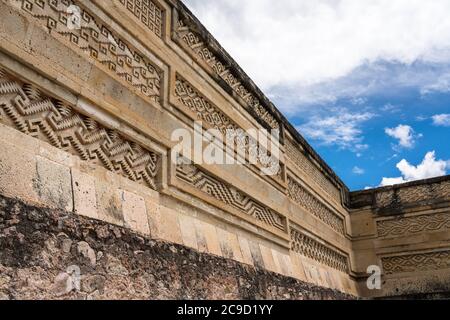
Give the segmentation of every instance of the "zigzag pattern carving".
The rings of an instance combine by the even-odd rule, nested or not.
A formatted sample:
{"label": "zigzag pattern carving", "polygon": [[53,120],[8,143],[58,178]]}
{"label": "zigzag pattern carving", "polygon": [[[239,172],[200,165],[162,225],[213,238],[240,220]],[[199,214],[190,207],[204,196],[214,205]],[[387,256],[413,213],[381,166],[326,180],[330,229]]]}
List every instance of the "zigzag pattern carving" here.
{"label": "zigzag pattern carving", "polygon": [[284,220],[284,218],[241,192],[235,188],[212,177],[191,164],[183,164],[177,166],[176,175],[177,177],[190,185],[224,203],[231,206],[248,215],[249,215],[262,222],[283,231],[286,231]]}
{"label": "zigzag pattern carving", "polygon": [[[180,103],[196,114],[198,120],[203,121],[221,132],[224,137],[226,136],[227,130],[232,130],[235,132],[244,132],[234,121],[227,116],[217,107],[212,104],[205,98],[186,81],[179,76],[176,77],[175,95],[178,99]],[[282,171],[278,160],[274,157],[268,154],[268,152],[262,148],[258,147],[256,143],[250,143],[248,136],[244,136],[244,137],[236,139],[239,147],[246,151],[250,155],[258,159],[259,163],[264,167],[270,167],[279,168],[278,173],[278,177],[281,178]]]}
{"label": "zigzag pattern carving", "polygon": [[340,203],[341,201],[340,192],[320,171],[299,149],[295,144],[288,139],[287,138],[285,143],[286,149],[286,153],[289,158],[305,175],[309,177],[320,187],[331,196],[333,197],[336,202]]}
{"label": "zigzag pattern carving", "polygon": [[436,213],[438,214],[433,214],[387,220],[377,221],[377,228],[379,236],[383,237],[394,236],[401,236],[410,234],[414,234],[422,232],[434,231],[441,230],[450,229],[450,213]]}
{"label": "zigzag pattern carving", "polygon": [[201,37],[193,32],[186,23],[179,19],[176,33],[177,31],[178,36],[190,50],[210,67],[221,79],[225,81],[240,98],[242,98],[261,120],[268,124],[271,128],[275,129],[279,128],[279,123],[261,103],[257,97],[246,88],[239,79],[235,76],[230,68],[226,67],[224,63],[218,58],[201,38]]}
{"label": "zigzag pattern carving", "polygon": [[450,268],[450,251],[436,251],[438,252],[433,252],[389,257],[382,258],[383,269],[386,274],[391,274],[408,272],[423,271],[446,269]]}
{"label": "zigzag pattern carving", "polygon": [[376,194],[376,206],[379,208],[404,206],[410,204],[414,204],[432,199],[441,199],[445,201],[450,201],[450,181],[444,181],[426,185],[424,185],[405,187],[398,189],[391,189],[386,191],[382,191]]}
{"label": "zigzag pattern carving", "polygon": [[88,162],[102,166],[111,171],[156,190],[156,179],[159,169],[159,156],[136,143],[125,140],[117,131],[105,128],[92,119],[77,112],[70,106],[60,101],[43,94],[39,89],[29,83],[24,83],[10,75],[0,68],[0,122],[24,133],[49,143],[53,146],[75,155]]}
{"label": "zigzag pattern carving", "polygon": [[292,178],[288,176],[288,196],[298,204],[306,210],[324,222],[328,225],[333,229],[343,235],[345,232],[343,219],[329,209],[310,193]]}
{"label": "zigzag pattern carving", "polygon": [[331,248],[308,236],[302,232],[296,229],[291,228],[291,250],[316,261],[343,272],[348,273],[348,258],[343,254]]}
{"label": "zigzag pattern carving", "polygon": [[122,39],[103,25],[97,22],[95,18],[84,10],[81,10],[81,28],[70,28],[69,25],[70,14],[68,8],[73,5],[80,7],[75,1],[69,0],[13,0],[13,4],[21,10],[30,14],[37,19],[42,25],[64,37],[67,42],[103,65],[110,74],[131,86],[148,98],[153,102],[160,104],[161,96],[160,85],[162,81],[162,71],[158,69],[155,65],[132,48]]}
{"label": "zigzag pattern carving", "polygon": [[159,37],[162,37],[163,23],[163,12],[153,1],[149,0],[120,0],[120,3],[124,6],[150,30],[154,33]]}

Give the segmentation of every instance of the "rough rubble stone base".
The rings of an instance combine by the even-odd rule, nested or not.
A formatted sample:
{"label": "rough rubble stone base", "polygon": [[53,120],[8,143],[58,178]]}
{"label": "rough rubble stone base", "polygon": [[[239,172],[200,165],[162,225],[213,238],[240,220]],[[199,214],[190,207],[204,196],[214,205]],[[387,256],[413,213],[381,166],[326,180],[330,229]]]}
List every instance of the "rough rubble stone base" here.
{"label": "rough rubble stone base", "polygon": [[182,246],[145,238],[126,229],[59,210],[34,207],[19,201],[0,196],[0,299],[353,299],[354,297],[332,290],[310,285],[291,278],[259,269],[230,260],[196,251]]}

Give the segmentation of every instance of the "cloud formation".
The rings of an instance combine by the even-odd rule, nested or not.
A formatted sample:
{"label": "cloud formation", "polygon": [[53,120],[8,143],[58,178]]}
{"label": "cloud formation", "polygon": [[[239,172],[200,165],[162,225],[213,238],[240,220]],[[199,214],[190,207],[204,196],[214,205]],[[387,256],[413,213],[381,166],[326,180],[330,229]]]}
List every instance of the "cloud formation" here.
{"label": "cloud formation", "polygon": [[[371,0],[370,2],[358,0],[278,0],[217,0],[213,1],[195,0],[184,0],[205,25],[263,90],[277,97],[288,99],[292,94],[294,99],[313,101],[333,100],[336,95],[364,93],[375,85],[359,68],[368,65],[370,74],[377,74],[380,61],[403,65],[412,65],[418,62],[429,64],[450,63],[450,20],[447,15],[450,10],[450,1],[446,0],[425,1],[421,0]],[[413,81],[410,77],[402,77],[395,79],[398,83],[416,81],[422,86],[427,87],[424,91],[448,87],[447,77],[443,77],[438,83],[434,84],[436,76],[429,78],[428,74],[420,75],[416,74]],[[345,82],[334,85],[334,81],[349,76],[356,72],[355,78],[364,77],[366,82],[359,82],[353,77],[350,86]],[[323,84],[327,90],[321,89]]]}
{"label": "cloud formation", "polygon": [[398,145],[401,147],[407,148],[411,148],[413,147],[415,143],[416,137],[420,136],[421,135],[416,135],[412,127],[408,125],[398,125],[397,127],[393,128],[386,128],[385,131],[386,134],[391,137],[398,140]]}
{"label": "cloud formation", "polygon": [[318,141],[323,144],[329,146],[334,145],[340,148],[350,150],[354,152],[361,152],[369,147],[363,142],[364,139],[361,127],[363,123],[373,118],[375,115],[369,112],[353,113],[344,108],[332,110],[333,116],[312,116],[307,123],[297,127],[297,130],[302,134],[311,139]]}
{"label": "cloud formation", "polygon": [[352,170],[353,174],[358,175],[363,175],[365,172],[365,170],[357,166],[355,166]]}
{"label": "cloud formation", "polygon": [[436,160],[435,151],[431,151],[426,154],[424,160],[418,166],[411,165],[408,161],[404,159],[398,163],[396,167],[398,168],[401,173],[401,177],[388,178],[384,177],[381,182],[380,186],[385,186],[403,183],[418,180],[431,178],[446,175],[448,169],[450,169],[450,161]]}
{"label": "cloud formation", "polygon": [[439,126],[450,127],[450,114],[438,114],[440,115],[435,115],[432,117],[433,123],[435,126]]}

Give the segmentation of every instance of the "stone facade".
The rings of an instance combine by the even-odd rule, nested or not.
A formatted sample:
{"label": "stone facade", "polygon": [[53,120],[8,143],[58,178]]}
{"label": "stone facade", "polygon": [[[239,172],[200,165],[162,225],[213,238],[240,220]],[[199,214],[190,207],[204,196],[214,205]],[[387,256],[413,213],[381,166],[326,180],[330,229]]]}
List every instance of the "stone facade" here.
{"label": "stone facade", "polygon": [[419,296],[437,294],[446,295],[450,289],[450,234],[449,223],[450,213],[449,208],[450,204],[449,189],[450,176],[372,190],[350,193],[352,226],[354,234],[353,243],[354,252],[356,259],[354,264],[355,272],[362,275],[369,264],[382,266],[383,278],[382,290],[368,291],[361,285],[363,295],[379,297]]}
{"label": "stone facade", "polygon": [[[56,210],[98,234],[100,229],[117,230],[152,246],[162,243],[155,252],[141,244],[134,249],[145,253],[139,257],[133,257],[130,250],[120,252],[120,260],[136,261],[138,268],[147,268],[147,260],[170,265],[174,274],[185,273],[181,258],[189,254],[188,264],[220,262],[216,275],[224,287],[214,293],[211,278],[187,271],[199,283],[179,284],[175,295],[167,295],[167,288],[154,296],[134,286],[148,287],[149,279],[172,276],[154,269],[147,279],[120,278],[132,286],[137,295],[104,296],[102,289],[84,291],[96,298],[204,298],[300,298],[304,297],[327,298],[419,294],[421,286],[427,286],[427,292],[441,294],[432,284],[447,285],[449,241],[448,204],[450,196],[447,179],[372,191],[352,193],[183,4],[177,0],[90,0],[0,0],[0,195],[27,203],[26,210],[44,212],[50,224]],[[242,165],[179,164],[172,157],[172,132],[181,128],[193,132],[194,121],[202,120],[203,129],[215,129],[222,133],[229,129],[249,130],[276,129],[280,131],[280,155],[269,154],[264,148],[248,149],[243,158],[266,154],[264,161]],[[71,233],[63,242],[53,228],[38,238],[51,247],[34,258],[51,256],[53,248],[62,259],[48,262],[49,277],[64,273],[70,261],[83,264],[72,253],[87,258],[92,265],[105,262],[99,251],[112,256],[120,246],[135,246],[117,237],[93,237]],[[20,219],[15,228],[2,218],[0,225],[4,234],[14,233],[18,240],[1,242],[1,250],[23,247],[13,262],[1,255],[0,266],[9,277],[0,291],[6,297],[30,297],[19,291],[11,292],[9,285],[28,272],[13,267],[27,259],[26,250],[34,252],[28,233],[39,229],[29,221]],[[366,291],[365,280],[368,265],[383,265],[386,288],[381,291]],[[279,287],[279,295],[271,295],[257,283],[258,292],[244,290],[239,279],[243,269],[246,275],[242,282],[256,276]],[[392,289],[418,273],[430,272],[432,278],[423,277],[421,285],[405,285],[400,293]],[[275,175],[263,175],[260,170],[276,162],[280,164]],[[109,283],[112,287],[116,280],[103,273],[91,283]],[[207,297],[191,289],[196,286],[209,289]],[[130,268],[117,266],[113,267],[128,276]],[[51,297],[51,292],[45,289],[40,297]],[[173,247],[177,254],[166,256]],[[234,152],[224,147],[225,155]],[[401,242],[414,240],[406,247]],[[241,142],[247,148],[249,140]]]}

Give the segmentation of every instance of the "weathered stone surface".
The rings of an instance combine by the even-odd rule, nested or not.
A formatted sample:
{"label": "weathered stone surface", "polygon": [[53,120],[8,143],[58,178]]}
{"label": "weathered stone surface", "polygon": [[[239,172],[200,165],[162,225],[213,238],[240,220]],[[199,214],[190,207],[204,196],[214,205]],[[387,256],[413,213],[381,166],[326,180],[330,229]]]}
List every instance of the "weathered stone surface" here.
{"label": "weathered stone surface", "polygon": [[[0,216],[5,220],[16,220],[15,229],[11,230],[4,223],[0,224],[0,299],[206,299],[349,299],[353,297],[333,290],[310,285],[296,280],[212,255],[201,253],[183,246],[149,239],[125,229],[55,209],[45,209],[28,206],[16,200],[0,197]],[[79,266],[80,274],[80,285],[78,290],[74,271]]]}

